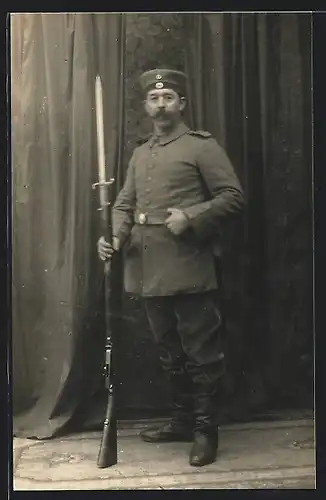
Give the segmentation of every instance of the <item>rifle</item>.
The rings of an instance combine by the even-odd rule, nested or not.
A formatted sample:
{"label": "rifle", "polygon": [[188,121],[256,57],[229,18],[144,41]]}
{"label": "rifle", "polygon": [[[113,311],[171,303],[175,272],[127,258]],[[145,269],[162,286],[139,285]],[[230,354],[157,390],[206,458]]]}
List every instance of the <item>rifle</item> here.
{"label": "rifle", "polygon": [[[105,357],[104,373],[105,377],[105,385],[108,392],[108,398],[100,448],[97,463],[98,468],[105,468],[117,464],[117,425],[115,412],[114,393],[114,375],[112,363],[113,359],[112,354],[113,343],[112,338],[111,303],[111,267],[114,256],[104,263],[105,324],[106,328]],[[103,103],[102,86],[100,76],[97,74],[95,84],[96,118],[97,128],[97,146],[98,160],[99,182],[92,185],[92,189],[99,188],[100,206],[99,210],[101,214],[102,234],[108,243],[112,243],[112,189],[115,179],[106,180],[103,121]]]}

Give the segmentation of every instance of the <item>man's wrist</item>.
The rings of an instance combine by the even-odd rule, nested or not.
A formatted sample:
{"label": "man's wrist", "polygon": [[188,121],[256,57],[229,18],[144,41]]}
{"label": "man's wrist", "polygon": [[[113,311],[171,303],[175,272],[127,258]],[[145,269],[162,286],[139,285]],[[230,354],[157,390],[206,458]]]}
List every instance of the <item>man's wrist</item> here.
{"label": "man's wrist", "polygon": [[180,211],[183,215],[187,221],[190,221],[190,219],[188,215],[185,210],[180,210]]}
{"label": "man's wrist", "polygon": [[183,210],[181,210],[182,215],[184,216],[185,226],[185,230],[191,227],[191,220],[187,213]]}

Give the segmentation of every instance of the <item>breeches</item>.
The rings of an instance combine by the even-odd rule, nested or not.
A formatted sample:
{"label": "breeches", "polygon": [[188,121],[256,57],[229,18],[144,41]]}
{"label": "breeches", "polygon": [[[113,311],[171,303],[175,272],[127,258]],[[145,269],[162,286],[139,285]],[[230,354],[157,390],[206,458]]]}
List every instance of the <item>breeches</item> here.
{"label": "breeches", "polygon": [[225,372],[224,354],[222,346],[224,326],[216,292],[201,293],[145,298],[144,302],[148,320],[160,353],[160,358],[163,369],[174,374],[184,370],[190,375],[194,383],[205,384],[216,383]]}

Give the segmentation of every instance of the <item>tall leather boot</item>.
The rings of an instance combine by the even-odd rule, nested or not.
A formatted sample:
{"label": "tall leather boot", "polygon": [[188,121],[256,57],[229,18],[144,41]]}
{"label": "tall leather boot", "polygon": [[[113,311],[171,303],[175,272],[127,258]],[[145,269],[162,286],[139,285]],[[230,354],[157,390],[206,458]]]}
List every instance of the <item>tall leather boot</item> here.
{"label": "tall leather boot", "polygon": [[195,424],[193,438],[193,444],[190,452],[189,459],[190,465],[200,467],[214,462],[216,458],[218,446],[218,427],[216,419],[216,388],[215,384],[209,383],[195,384],[195,397],[194,406]]}
{"label": "tall leather boot", "polygon": [[183,368],[176,372],[170,373],[170,377],[172,396],[172,417],[171,422],[158,427],[153,427],[145,430],[140,433],[141,438],[145,441],[154,443],[163,442],[191,442],[193,437],[194,418],[192,412],[193,406],[192,382]]}

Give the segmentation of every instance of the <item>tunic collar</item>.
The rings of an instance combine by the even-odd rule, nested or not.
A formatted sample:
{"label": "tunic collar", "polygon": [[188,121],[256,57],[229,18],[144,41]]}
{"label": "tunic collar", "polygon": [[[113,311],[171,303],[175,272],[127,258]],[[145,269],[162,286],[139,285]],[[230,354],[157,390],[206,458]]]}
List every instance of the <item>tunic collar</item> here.
{"label": "tunic collar", "polygon": [[162,136],[155,136],[154,134],[150,137],[149,142],[149,146],[152,147],[155,142],[159,143],[160,145],[164,145],[169,143],[175,140],[189,131],[189,128],[185,123],[181,122],[170,134]]}

